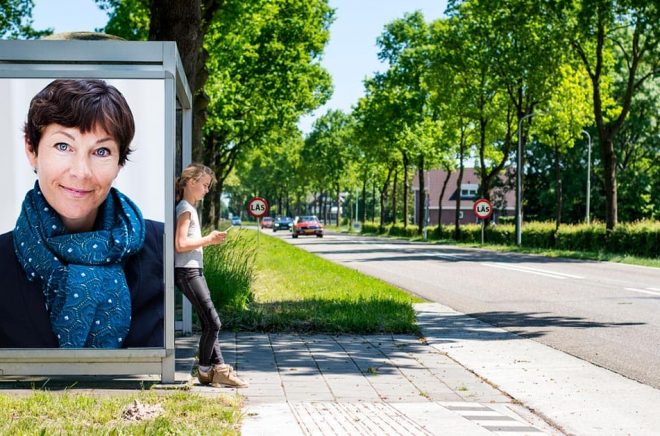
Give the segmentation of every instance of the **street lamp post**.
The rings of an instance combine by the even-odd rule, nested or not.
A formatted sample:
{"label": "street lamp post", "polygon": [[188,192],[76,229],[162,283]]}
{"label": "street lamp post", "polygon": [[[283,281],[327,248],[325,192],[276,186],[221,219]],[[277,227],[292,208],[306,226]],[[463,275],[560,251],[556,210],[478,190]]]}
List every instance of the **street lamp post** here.
{"label": "street lamp post", "polygon": [[590,134],[585,130],[583,130],[580,132],[587,136],[588,140],[588,153],[587,172],[587,176],[586,209],[586,223],[590,225],[590,186],[591,158],[592,143]]}
{"label": "street lamp post", "polygon": [[516,169],[516,241],[516,245],[520,246],[522,242],[522,174],[523,170],[522,165],[522,122],[527,118],[537,115],[537,113],[530,113],[520,118],[518,125],[518,145]]}

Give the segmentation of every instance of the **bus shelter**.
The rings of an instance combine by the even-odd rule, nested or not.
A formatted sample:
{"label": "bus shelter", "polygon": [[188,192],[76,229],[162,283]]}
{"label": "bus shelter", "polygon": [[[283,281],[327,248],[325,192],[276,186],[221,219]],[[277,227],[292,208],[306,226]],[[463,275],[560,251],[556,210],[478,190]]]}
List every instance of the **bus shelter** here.
{"label": "bus shelter", "polygon": [[[18,216],[22,199],[34,183],[35,176],[26,161],[23,143],[22,128],[31,98],[54,79],[102,79],[119,89],[127,100],[135,118],[136,131],[129,160],[115,181],[115,186],[130,197],[141,209],[145,218],[163,222],[165,228],[163,250],[163,291],[164,330],[163,347],[110,349],[0,348],[0,376],[45,375],[159,375],[163,383],[175,382],[175,299],[173,274],[174,256],[174,190],[175,176],[191,159],[192,98],[175,42],[140,42],[109,40],[93,41],[71,40],[39,40],[35,41],[0,41],[0,128],[5,154],[0,163],[0,178],[6,188],[0,194],[0,201],[5,209],[0,220],[0,234],[12,230]],[[190,312],[188,304],[184,314],[184,330],[190,330]]]}

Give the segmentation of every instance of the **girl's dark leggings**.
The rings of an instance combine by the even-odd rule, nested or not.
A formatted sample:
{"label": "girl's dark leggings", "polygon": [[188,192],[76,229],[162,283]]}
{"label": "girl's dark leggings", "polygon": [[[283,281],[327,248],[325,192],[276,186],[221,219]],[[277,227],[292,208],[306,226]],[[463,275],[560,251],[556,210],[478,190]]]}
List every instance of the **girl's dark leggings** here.
{"label": "girl's dark leggings", "polygon": [[210,292],[202,270],[197,268],[175,268],[175,284],[189,300],[201,321],[202,329],[202,333],[199,344],[199,366],[206,366],[224,363],[218,339],[218,334],[221,328],[221,322],[211,299]]}

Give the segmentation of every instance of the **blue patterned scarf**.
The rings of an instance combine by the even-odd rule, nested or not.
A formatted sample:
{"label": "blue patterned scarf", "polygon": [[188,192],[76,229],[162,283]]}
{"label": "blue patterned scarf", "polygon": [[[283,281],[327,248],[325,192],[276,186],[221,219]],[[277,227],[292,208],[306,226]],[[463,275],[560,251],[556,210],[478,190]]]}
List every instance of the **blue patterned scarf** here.
{"label": "blue patterned scarf", "polygon": [[140,250],[145,240],[145,224],[139,208],[128,198],[113,187],[104,203],[100,205],[96,222],[96,231],[68,234],[60,218],[45,200],[37,182],[34,188],[27,193],[13,235],[15,252],[19,261],[30,280],[41,280],[53,331],[57,337],[61,348],[87,347],[100,348],[120,348],[129,329],[131,318],[131,299],[123,269],[124,259]]}

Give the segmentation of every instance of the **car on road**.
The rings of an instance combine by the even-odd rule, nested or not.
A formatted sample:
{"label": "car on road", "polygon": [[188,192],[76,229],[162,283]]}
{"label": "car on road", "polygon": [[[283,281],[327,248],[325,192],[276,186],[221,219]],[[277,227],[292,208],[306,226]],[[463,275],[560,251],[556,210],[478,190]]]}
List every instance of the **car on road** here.
{"label": "car on road", "polygon": [[241,226],[242,223],[241,222],[240,216],[233,216],[231,219],[231,225],[234,226]]}
{"label": "car on road", "polygon": [[272,217],[265,217],[261,219],[261,227],[262,229],[267,228],[273,228],[273,223],[274,221]]}
{"label": "car on road", "polygon": [[319,238],[323,237],[323,227],[317,217],[312,215],[295,217],[292,230],[292,237],[295,238],[302,235],[315,235]]}
{"label": "car on road", "polygon": [[272,227],[273,231],[274,232],[275,232],[279,230],[291,230],[293,224],[293,220],[291,217],[285,216],[283,217],[277,217],[274,222]]}

